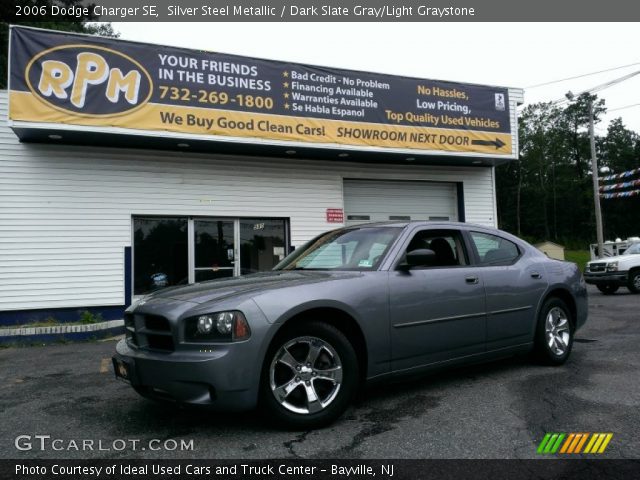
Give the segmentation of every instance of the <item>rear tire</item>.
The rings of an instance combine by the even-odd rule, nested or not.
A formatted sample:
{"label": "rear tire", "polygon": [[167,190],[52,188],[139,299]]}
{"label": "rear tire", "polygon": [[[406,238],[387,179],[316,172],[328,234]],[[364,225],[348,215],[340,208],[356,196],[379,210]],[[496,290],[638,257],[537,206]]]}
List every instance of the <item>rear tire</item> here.
{"label": "rear tire", "polygon": [[605,295],[610,295],[615,293],[619,288],[619,286],[614,284],[598,284],[596,286],[599,291]]}
{"label": "rear tire", "polygon": [[571,312],[564,301],[556,297],[551,297],[545,301],[540,312],[537,325],[534,346],[534,354],[536,359],[542,364],[558,366],[564,364],[570,355],[573,343],[574,331],[574,324]]}
{"label": "rear tire", "polygon": [[342,414],[353,400],[358,388],[359,380],[359,364],[353,346],[341,331],[329,324],[313,321],[287,327],[283,332],[277,336],[268,350],[262,372],[260,394],[260,402],[267,415],[281,425],[296,429],[314,429],[330,424]]}
{"label": "rear tire", "polygon": [[629,273],[628,284],[628,288],[631,292],[636,294],[640,292],[640,270],[635,270]]}

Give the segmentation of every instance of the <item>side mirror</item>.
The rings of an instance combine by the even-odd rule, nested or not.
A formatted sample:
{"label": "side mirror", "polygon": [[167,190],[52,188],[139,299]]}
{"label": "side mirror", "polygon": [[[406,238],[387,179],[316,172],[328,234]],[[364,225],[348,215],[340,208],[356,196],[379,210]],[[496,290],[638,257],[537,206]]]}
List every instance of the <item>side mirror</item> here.
{"label": "side mirror", "polygon": [[406,255],[406,261],[409,267],[423,267],[434,266],[436,263],[436,255],[434,251],[430,249],[418,249],[410,251]]}

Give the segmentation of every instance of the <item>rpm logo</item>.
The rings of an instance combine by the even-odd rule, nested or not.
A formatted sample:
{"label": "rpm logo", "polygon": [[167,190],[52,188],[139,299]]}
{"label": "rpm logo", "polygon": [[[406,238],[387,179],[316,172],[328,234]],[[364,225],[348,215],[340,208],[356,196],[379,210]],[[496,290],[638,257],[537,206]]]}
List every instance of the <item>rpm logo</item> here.
{"label": "rpm logo", "polygon": [[151,96],[153,87],[151,77],[141,64],[124,54],[108,48],[88,45],[66,45],[47,50],[34,56],[26,67],[25,76],[29,90],[41,100],[57,109],[70,113],[91,116],[113,116],[128,113],[143,106]]}

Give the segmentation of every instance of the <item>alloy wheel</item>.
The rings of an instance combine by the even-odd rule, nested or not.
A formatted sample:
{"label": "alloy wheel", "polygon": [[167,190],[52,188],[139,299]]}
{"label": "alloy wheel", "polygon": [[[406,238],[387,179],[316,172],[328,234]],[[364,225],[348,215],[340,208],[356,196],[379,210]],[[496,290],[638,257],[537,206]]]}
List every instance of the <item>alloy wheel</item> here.
{"label": "alloy wheel", "polygon": [[548,312],[545,323],[545,336],[550,350],[557,356],[561,356],[567,351],[569,344],[571,332],[570,331],[570,326],[567,314],[560,307],[553,307]]}
{"label": "alloy wheel", "polygon": [[302,336],[290,340],[277,350],[271,363],[269,373],[269,380],[271,391],[278,402],[289,411],[300,414],[313,414],[321,411],[328,407],[336,398],[342,384],[343,375],[341,359],[336,351],[329,343],[322,339],[310,336]]}

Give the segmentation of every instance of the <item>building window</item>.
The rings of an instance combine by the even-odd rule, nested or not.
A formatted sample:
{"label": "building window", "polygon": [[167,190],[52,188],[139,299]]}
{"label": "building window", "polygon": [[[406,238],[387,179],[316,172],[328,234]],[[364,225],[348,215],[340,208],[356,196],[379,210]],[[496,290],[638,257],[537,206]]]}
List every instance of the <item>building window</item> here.
{"label": "building window", "polygon": [[240,271],[242,275],[263,271],[270,270],[285,257],[286,249],[286,229],[284,220],[262,219],[240,219]]}
{"label": "building window", "polygon": [[188,283],[188,218],[137,217],[133,220],[134,240],[134,295],[141,295],[168,286]]}
{"label": "building window", "polygon": [[284,219],[250,218],[169,217],[133,217],[134,295],[143,295],[164,287],[248,274],[270,270],[287,255],[289,242],[288,221]]}

